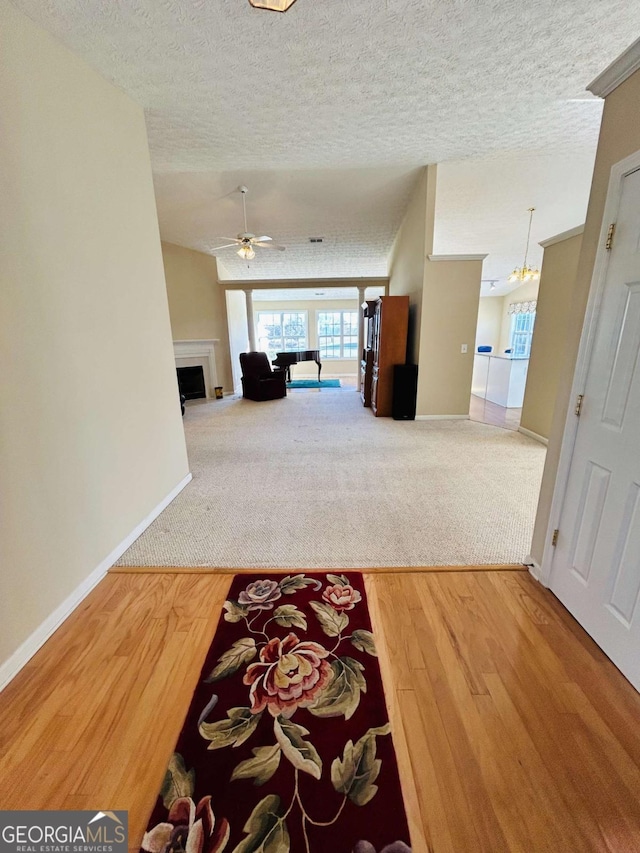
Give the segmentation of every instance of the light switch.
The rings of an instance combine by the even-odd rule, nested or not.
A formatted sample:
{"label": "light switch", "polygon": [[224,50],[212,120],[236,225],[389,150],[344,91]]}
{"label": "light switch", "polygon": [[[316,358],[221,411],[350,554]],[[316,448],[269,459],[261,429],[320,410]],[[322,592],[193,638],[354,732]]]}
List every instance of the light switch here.
{"label": "light switch", "polygon": [[466,354],[468,351],[468,345],[466,344],[462,344],[461,347],[461,352],[462,354]]}

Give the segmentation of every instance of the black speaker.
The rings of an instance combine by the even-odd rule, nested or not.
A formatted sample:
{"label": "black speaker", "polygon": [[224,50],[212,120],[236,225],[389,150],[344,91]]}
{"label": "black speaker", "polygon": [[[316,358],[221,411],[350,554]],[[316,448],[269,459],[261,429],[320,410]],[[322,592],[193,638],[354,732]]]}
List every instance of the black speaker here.
{"label": "black speaker", "polygon": [[411,364],[395,365],[393,371],[393,386],[392,417],[396,420],[415,420],[417,387],[418,366]]}

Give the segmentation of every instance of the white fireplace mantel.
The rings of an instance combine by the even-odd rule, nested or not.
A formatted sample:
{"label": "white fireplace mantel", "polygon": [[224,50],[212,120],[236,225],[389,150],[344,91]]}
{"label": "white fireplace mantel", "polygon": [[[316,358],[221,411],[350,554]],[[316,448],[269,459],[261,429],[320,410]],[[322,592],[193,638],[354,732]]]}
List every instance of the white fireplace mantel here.
{"label": "white fireplace mantel", "polygon": [[183,361],[188,360],[190,365],[202,365],[204,374],[207,397],[215,397],[215,387],[219,386],[215,354],[215,346],[219,343],[219,339],[205,339],[201,340],[187,340],[173,341],[174,355],[177,367],[186,366]]}

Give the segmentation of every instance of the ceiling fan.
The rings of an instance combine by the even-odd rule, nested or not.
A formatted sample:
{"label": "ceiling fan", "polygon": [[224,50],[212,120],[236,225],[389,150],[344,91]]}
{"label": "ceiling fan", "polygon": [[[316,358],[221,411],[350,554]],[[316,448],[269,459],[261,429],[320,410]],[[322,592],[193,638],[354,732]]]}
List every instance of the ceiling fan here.
{"label": "ceiling fan", "polygon": [[242,195],[244,222],[244,232],[238,234],[236,238],[230,237],[215,238],[218,240],[227,241],[224,245],[217,246],[210,251],[214,252],[228,248],[239,246],[237,253],[240,257],[246,260],[251,260],[256,257],[254,247],[272,249],[279,251],[284,251],[285,247],[274,243],[271,237],[265,235],[257,237],[248,231],[247,223],[246,204],[246,196],[248,189],[246,186],[242,185],[237,188]]}

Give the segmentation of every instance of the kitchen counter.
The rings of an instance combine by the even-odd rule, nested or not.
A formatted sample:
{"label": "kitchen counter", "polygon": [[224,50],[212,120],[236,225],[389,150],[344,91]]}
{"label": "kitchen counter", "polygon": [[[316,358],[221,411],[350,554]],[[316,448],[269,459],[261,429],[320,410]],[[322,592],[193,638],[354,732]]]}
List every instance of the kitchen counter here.
{"label": "kitchen counter", "polygon": [[521,408],[523,403],[529,359],[521,357],[513,357],[509,354],[475,353],[472,383],[472,394],[507,408]]}

